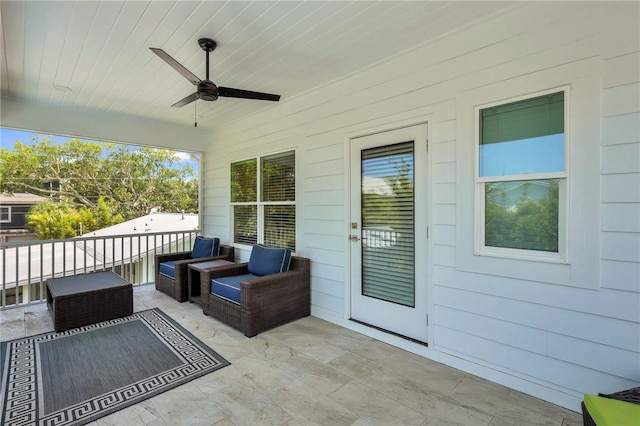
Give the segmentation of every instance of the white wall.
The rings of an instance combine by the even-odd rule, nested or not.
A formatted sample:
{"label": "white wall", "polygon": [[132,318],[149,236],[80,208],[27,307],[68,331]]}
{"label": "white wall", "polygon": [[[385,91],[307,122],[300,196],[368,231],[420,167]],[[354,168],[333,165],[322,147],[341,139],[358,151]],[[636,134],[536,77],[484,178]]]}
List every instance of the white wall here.
{"label": "white wall", "polygon": [[[230,125],[216,134],[205,165],[205,233],[230,239],[229,162],[295,147],[297,164],[298,254],[312,258],[312,314],[400,345],[413,351],[578,411],[582,393],[614,391],[640,385],[640,60],[639,3],[544,3],[536,2],[489,19],[333,83],[298,98],[284,100],[277,108]],[[431,259],[429,349],[425,349],[365,329],[346,320],[349,314],[345,301],[350,266],[347,241],[349,213],[345,135],[413,120],[430,121]],[[554,270],[537,262],[509,261],[476,265],[467,247],[473,240],[473,170],[472,119],[474,102],[491,102],[562,85],[571,85],[574,113],[571,119],[574,181],[571,218],[575,243],[569,266],[558,273],[567,275],[554,280]],[[249,252],[240,250],[240,259],[246,259]]]}

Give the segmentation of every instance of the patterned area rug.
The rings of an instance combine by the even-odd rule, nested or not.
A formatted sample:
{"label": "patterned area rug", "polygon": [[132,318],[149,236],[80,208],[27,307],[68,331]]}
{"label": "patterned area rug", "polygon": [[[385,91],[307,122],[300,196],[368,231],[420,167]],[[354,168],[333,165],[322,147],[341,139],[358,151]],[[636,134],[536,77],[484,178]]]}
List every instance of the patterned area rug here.
{"label": "patterned area rug", "polygon": [[0,343],[0,360],[1,376],[0,391],[1,425],[83,425],[231,364],[157,308],[135,313],[131,316],[82,327],[58,333],[52,332]]}

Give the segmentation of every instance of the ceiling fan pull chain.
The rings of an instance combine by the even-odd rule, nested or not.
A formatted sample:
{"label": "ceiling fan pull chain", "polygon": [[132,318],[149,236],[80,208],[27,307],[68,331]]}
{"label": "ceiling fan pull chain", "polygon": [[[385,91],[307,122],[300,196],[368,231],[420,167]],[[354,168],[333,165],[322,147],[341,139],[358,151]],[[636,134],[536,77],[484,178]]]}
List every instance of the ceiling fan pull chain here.
{"label": "ceiling fan pull chain", "polygon": [[194,102],[194,127],[197,127],[197,102]]}

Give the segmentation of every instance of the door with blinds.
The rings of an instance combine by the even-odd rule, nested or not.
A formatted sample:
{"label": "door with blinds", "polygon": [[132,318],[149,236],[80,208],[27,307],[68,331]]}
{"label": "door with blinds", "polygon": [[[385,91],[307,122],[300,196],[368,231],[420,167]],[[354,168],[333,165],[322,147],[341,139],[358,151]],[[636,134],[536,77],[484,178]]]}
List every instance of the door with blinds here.
{"label": "door with blinds", "polygon": [[351,319],[421,342],[427,342],[427,267],[429,260],[427,237],[428,212],[427,195],[427,128],[423,124],[351,139],[351,221],[350,225],[351,265]]}

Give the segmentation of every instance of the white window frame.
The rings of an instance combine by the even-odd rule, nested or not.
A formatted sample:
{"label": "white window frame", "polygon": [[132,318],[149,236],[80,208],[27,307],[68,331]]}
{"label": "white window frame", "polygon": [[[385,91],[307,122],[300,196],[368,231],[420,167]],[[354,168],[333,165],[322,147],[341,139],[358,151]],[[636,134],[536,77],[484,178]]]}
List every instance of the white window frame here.
{"label": "white window frame", "polygon": [[[258,156],[245,158],[230,162],[229,167],[229,173],[231,170],[231,165],[235,163],[256,159],[256,202],[234,202],[230,201],[230,224],[232,241],[231,242],[234,247],[247,248],[252,246],[234,241],[235,235],[235,229],[234,210],[235,206],[257,206],[257,222],[256,226],[257,240],[256,244],[264,244],[264,232],[265,228],[264,223],[265,216],[264,207],[274,205],[283,205],[288,206],[293,205],[295,208],[296,224],[295,222],[296,246],[297,247],[298,232],[297,207],[298,167],[297,160],[295,164],[295,201],[268,201],[260,201],[262,198],[262,187],[261,183],[262,173],[262,162],[263,158],[283,153],[293,152],[294,158],[297,158],[297,154],[296,149],[291,148],[264,154]],[[230,186],[232,181],[229,181]]]}
{"label": "white window frame", "polygon": [[[570,174],[569,164],[571,139],[570,124],[570,86],[562,86],[475,106],[475,139],[474,143],[475,149],[474,155],[475,171],[475,226],[475,245],[474,254],[481,256],[487,256],[558,263],[568,263],[568,224],[569,216],[568,193]],[[530,99],[559,92],[564,92],[564,170],[565,171],[480,177],[480,128],[481,124],[480,113],[484,109]],[[559,183],[558,247],[558,253],[523,249],[485,246],[485,183],[500,182],[544,180],[545,179],[558,179]]]}
{"label": "white window frame", "polygon": [[[0,223],[10,223],[11,221],[12,212],[11,210],[11,206],[0,206],[0,210],[2,210],[3,212],[0,213]],[[4,211],[5,211],[6,211],[7,219],[2,219],[2,215],[4,215]]]}
{"label": "white window frame", "polygon": [[[450,266],[459,271],[471,273],[484,277],[497,277],[501,280],[517,279],[522,286],[533,289],[540,283],[568,286],[595,290],[601,285],[600,200],[601,191],[600,156],[602,128],[602,57],[592,57],[580,61],[558,64],[551,68],[543,66],[537,71],[514,75],[491,83],[481,84],[457,94],[455,104],[456,182],[436,184],[435,190],[444,202],[455,203],[455,248],[449,257],[443,257],[445,266]],[[493,102],[544,92],[550,88],[570,87],[570,96],[564,100],[569,107],[568,126],[564,131],[569,133],[571,141],[566,159],[570,176],[567,187],[567,231],[567,262],[546,261],[529,258],[523,259],[484,255],[475,252],[476,215],[475,211],[476,191],[475,138],[475,107]]]}

